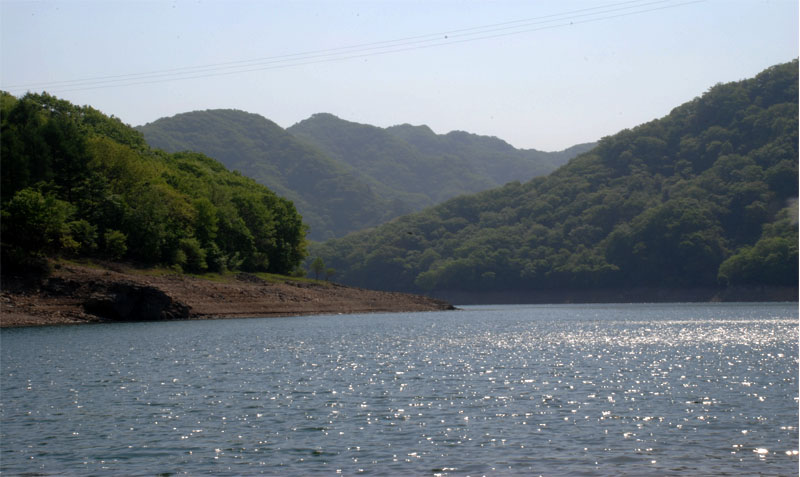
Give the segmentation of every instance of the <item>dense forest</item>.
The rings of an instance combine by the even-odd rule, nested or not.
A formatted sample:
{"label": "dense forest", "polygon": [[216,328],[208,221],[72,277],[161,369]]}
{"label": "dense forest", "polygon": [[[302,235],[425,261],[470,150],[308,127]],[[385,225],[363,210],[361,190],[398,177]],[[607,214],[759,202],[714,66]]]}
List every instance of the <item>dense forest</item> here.
{"label": "dense forest", "polygon": [[386,129],[349,122],[328,114],[318,114],[286,130],[259,115],[233,110],[207,110],[180,114],[138,127],[150,145],[171,152],[191,150],[203,153],[220,161],[227,167],[253,178],[293,202],[310,228],[309,239],[320,240],[342,236],[353,231],[378,225],[398,216],[419,210],[460,194],[480,191],[501,185],[511,180],[525,180],[551,171],[579,153],[589,149],[588,144],[557,153],[518,150],[498,139],[457,132],[438,136],[427,127],[402,125]]}
{"label": "dense forest", "polygon": [[550,175],[455,199],[370,230],[360,232],[313,247],[312,254],[338,270],[337,281],[375,288],[436,293],[451,290],[479,293],[496,290],[591,290],[633,287],[681,288],[767,285],[796,286],[798,278],[798,61],[769,68],[752,79],[714,86],[702,96],[680,106],[665,117],[602,139],[594,149],[574,159]]}
{"label": "dense forest", "polygon": [[309,238],[322,239],[344,235],[348,232],[376,225],[413,210],[409,206],[387,199],[349,167],[330,158],[313,147],[301,142],[276,124],[258,115],[235,110],[211,110],[191,112],[161,119],[137,128],[151,146],[170,152],[197,151],[219,160],[227,167],[254,179],[294,203],[309,228]]}
{"label": "dense forest", "polygon": [[292,203],[246,177],[226,170],[222,164],[199,153],[170,154],[149,148],[140,132],[92,108],[76,106],[47,94],[28,94],[19,99],[3,91],[0,97],[0,139],[3,273],[20,272],[44,266],[46,256],[88,257],[170,266],[178,270],[196,272],[238,269],[286,274],[295,271],[305,256],[305,226]]}
{"label": "dense forest", "polygon": [[385,194],[411,204],[416,208],[433,205],[455,196],[490,189],[514,180],[525,181],[537,176],[548,174],[580,153],[591,149],[593,144],[578,145],[561,152],[545,152],[534,150],[518,150],[500,139],[457,131],[442,135],[435,134],[428,126],[412,126],[407,124],[384,128],[342,120],[334,115],[322,113],[293,125],[287,131],[319,148],[331,157],[352,167],[383,187]]}

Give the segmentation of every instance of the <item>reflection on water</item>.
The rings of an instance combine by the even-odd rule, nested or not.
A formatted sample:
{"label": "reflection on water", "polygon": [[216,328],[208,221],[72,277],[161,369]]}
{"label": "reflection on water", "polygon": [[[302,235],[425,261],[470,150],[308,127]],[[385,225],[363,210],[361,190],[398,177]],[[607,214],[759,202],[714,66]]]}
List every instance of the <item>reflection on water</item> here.
{"label": "reflection on water", "polygon": [[796,474],[798,462],[797,305],[716,305],[640,305],[471,307],[460,312],[109,325],[2,330],[1,467],[6,472],[151,474],[155,473],[278,474],[339,473],[464,475],[489,473],[598,474]]}

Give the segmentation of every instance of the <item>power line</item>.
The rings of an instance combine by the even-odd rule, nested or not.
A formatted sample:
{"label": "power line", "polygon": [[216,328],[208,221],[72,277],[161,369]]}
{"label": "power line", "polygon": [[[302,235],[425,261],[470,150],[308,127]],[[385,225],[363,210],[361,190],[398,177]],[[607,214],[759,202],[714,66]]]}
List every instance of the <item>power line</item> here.
{"label": "power line", "polygon": [[[262,58],[150,72],[90,78],[85,79],[9,86],[9,90],[36,87],[54,87],[61,91],[71,91],[143,84],[235,74],[356,58],[466,42],[519,34],[543,29],[567,26],[567,24],[553,25],[536,28],[529,28],[534,25],[569,19],[571,24],[588,22],[585,20],[574,20],[582,17],[615,12],[670,2],[670,0],[659,0],[644,2],[640,0],[629,1],[532,18],[420,36],[321,50]],[[700,1],[696,0],[662,7],[628,12],[588,20],[594,21],[648,12],[657,9],[672,8]],[[594,13],[574,14],[594,10]],[[515,28],[515,31],[498,32]],[[543,21],[546,17],[552,19]],[[491,34],[482,36],[474,35]]]}
{"label": "power line", "polygon": [[[629,4],[642,4],[643,0],[631,0],[621,2],[531,18],[436,33],[368,43],[288,54],[227,62],[176,68],[138,73],[93,77],[80,79],[49,82],[30,83],[10,86],[8,88],[16,88],[36,86],[61,85],[119,79],[123,80],[146,76],[167,74],[196,73],[204,70],[238,66],[245,67],[264,62],[286,61],[300,59],[305,59],[342,53],[351,53],[355,50],[385,48],[427,41],[440,40],[444,37],[461,33],[498,27],[503,27],[545,19],[619,6]],[[671,0],[661,0],[655,3],[667,2]]]}
{"label": "power line", "polygon": [[630,0],[616,3],[530,18],[397,39],[267,57],[138,73],[104,76],[62,81],[34,83],[8,86],[8,90],[20,90],[34,88],[52,88],[59,92],[89,90],[231,75],[329,62],[389,54],[490,39],[623,17],[699,3],[705,0],[690,0],[676,3],[672,0]]}

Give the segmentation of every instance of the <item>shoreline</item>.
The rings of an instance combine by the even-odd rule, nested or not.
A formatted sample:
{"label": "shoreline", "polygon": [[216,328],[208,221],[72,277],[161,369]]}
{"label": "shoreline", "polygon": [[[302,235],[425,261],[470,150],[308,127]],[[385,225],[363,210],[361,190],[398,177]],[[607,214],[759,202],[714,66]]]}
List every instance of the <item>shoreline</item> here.
{"label": "shoreline", "polygon": [[139,270],[127,270],[117,263],[104,268],[69,263],[57,265],[48,278],[33,281],[15,277],[4,277],[0,289],[0,328],[119,322],[281,317],[346,314],[438,311],[456,309],[451,303],[462,305],[503,304],[578,304],[623,303],[798,302],[798,289],[791,287],[712,288],[691,290],[643,288],[582,291],[546,290],[471,293],[444,291],[429,297],[405,293],[370,290],[326,282],[272,277],[268,280],[252,274],[242,273],[202,278],[186,275],[161,273],[155,274]]}
{"label": "shoreline", "polygon": [[294,280],[290,278],[280,281],[267,280],[252,274],[241,273],[209,279],[177,274],[150,275],[145,273],[127,272],[116,266],[112,269],[90,267],[76,264],[59,265],[48,278],[33,282],[14,277],[4,277],[0,294],[0,328],[94,323],[241,318],[259,318],[337,314],[439,311],[456,309],[449,303],[438,299],[402,293],[376,291],[350,287],[328,282]]}
{"label": "shoreline", "polygon": [[727,302],[798,302],[798,287],[745,287],[678,289],[638,287],[626,289],[570,290],[543,290],[487,292],[471,293],[459,291],[438,291],[430,296],[460,305],[523,304],[592,304],[633,303],[704,303]]}

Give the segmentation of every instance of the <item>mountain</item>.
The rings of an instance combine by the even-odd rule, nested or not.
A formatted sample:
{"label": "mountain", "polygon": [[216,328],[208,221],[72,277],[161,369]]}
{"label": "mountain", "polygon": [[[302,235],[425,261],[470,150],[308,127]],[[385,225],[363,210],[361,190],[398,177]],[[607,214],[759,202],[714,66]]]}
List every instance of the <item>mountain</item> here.
{"label": "mountain", "polygon": [[374,181],[390,187],[392,196],[420,207],[434,204],[461,194],[477,192],[516,180],[528,180],[536,176],[548,174],[579,153],[591,148],[591,144],[576,146],[560,153],[550,153],[533,150],[518,150],[500,139],[456,131],[439,136],[426,126],[412,126],[407,124],[384,128],[342,120],[334,115],[321,113],[287,128],[291,134],[314,145],[331,157],[349,165]]}
{"label": "mountain", "polygon": [[256,180],[293,202],[310,228],[309,238],[321,239],[344,235],[351,231],[375,225],[414,209],[387,199],[348,166],[331,159],[313,147],[299,141],[276,124],[261,116],[236,110],[209,110],[185,113],[153,122],[137,128],[151,146],[170,152],[191,150],[200,152],[218,160],[228,167]]}
{"label": "mountain", "polygon": [[439,136],[426,126],[413,126],[405,124],[386,128],[387,132],[411,145],[417,153],[431,157],[457,157],[462,159],[470,170],[474,170],[479,177],[488,177],[496,187],[512,181],[526,181],[534,177],[548,174],[578,155],[591,149],[596,143],[579,144],[558,152],[545,152],[532,149],[526,150],[516,149],[504,141],[494,137],[482,136],[461,131],[454,131]]}
{"label": "mountain", "polygon": [[305,256],[305,227],[292,203],[249,178],[226,170],[222,164],[199,153],[168,153],[149,148],[140,132],[88,106],[80,107],[46,94],[28,94],[19,99],[3,91],[0,95],[0,139],[2,227],[3,272],[23,272],[46,263],[45,257],[59,256],[129,261],[141,264],[157,264],[192,272],[217,271],[236,269],[286,274],[294,271]]}
{"label": "mountain", "polygon": [[[752,79],[715,86],[701,96],[674,109],[668,116],[602,139],[597,146],[547,176],[449,200],[435,207],[394,220],[375,229],[360,232],[313,247],[312,253],[337,270],[338,282],[390,290],[420,291],[442,296],[451,291],[475,296],[489,292],[512,291],[522,296],[540,293],[583,292],[645,288],[668,290],[752,286],[797,286],[798,270],[797,194],[798,190],[798,60],[767,69]],[[430,139],[429,133],[404,128],[404,132]],[[436,147],[431,140],[424,147]]]}
{"label": "mountain", "polygon": [[201,152],[254,179],[292,201],[310,226],[309,239],[320,240],[342,236],[353,231],[378,225],[402,214],[412,212],[454,196],[495,187],[515,178],[528,178],[551,171],[581,150],[581,146],[561,153],[543,153],[536,151],[519,151],[500,140],[461,133],[438,136],[426,127],[399,126],[387,129],[347,122],[328,114],[318,114],[285,130],[259,115],[233,110],[209,110],[180,114],[138,127],[150,145],[171,152],[188,150]]}

